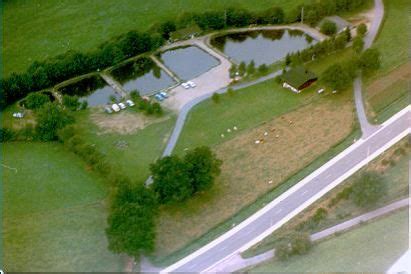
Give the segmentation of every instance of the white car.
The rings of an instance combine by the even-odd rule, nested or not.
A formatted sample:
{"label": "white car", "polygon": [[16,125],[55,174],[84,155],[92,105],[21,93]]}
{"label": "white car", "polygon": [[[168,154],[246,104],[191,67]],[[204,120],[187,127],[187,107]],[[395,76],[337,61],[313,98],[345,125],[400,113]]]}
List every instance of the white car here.
{"label": "white car", "polygon": [[165,98],[168,98],[170,96],[165,92],[159,92],[160,95]]}
{"label": "white car", "polygon": [[187,82],[187,83],[190,87],[195,88],[196,86],[196,84],[194,82],[190,81]]}
{"label": "white car", "polygon": [[129,100],[126,101],[127,105],[131,107],[135,105],[135,103],[133,101]]}
{"label": "white car", "polygon": [[115,104],[114,104],[110,107],[112,108],[114,112],[119,112],[120,110],[120,109],[119,105]]}
{"label": "white car", "polygon": [[118,104],[121,109],[125,109],[126,107],[127,106],[123,103],[120,103]]}
{"label": "white car", "polygon": [[187,83],[183,83],[181,84],[185,89],[189,89],[190,87],[191,86]]}

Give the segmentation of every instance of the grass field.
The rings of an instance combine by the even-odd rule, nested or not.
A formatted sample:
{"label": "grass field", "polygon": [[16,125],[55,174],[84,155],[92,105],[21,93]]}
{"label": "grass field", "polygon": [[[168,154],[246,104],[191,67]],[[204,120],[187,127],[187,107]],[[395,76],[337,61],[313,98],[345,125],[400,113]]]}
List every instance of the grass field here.
{"label": "grass field", "polygon": [[101,43],[119,34],[135,29],[145,31],[153,24],[175,18],[183,12],[200,12],[211,9],[221,9],[228,6],[240,6],[252,10],[258,10],[275,5],[283,7],[286,12],[305,1],[301,0],[288,1],[284,0],[260,0],[256,2],[252,2],[245,0],[233,0],[221,1],[217,0],[205,1],[190,0],[174,1],[163,0],[147,1],[119,0],[114,3],[107,0],[98,1],[90,0],[65,0],[61,1],[41,0],[26,1],[22,0],[3,1],[2,6],[3,11],[2,26],[4,43],[2,49],[4,71],[6,75],[15,72],[23,71],[34,61],[57,55],[71,49],[85,51],[92,49]]}
{"label": "grass field", "polygon": [[408,248],[408,210],[403,210],[370,223],[361,226],[353,230],[320,243],[314,246],[310,253],[304,256],[300,256],[292,257],[289,261],[281,262],[273,260],[250,270],[249,273],[270,272],[367,272],[385,272]]}
{"label": "grass field", "polygon": [[170,135],[175,123],[175,116],[167,114],[161,118],[148,118],[142,114],[138,114],[130,110],[124,111],[120,113],[112,115],[108,115],[98,110],[89,110],[85,112],[78,113],[77,118],[78,123],[83,130],[83,136],[87,141],[96,145],[97,149],[104,153],[112,166],[118,171],[120,171],[133,180],[139,182],[143,182],[149,177],[149,165],[155,161],[161,155]]}
{"label": "grass field", "polygon": [[384,1],[385,9],[385,19],[378,37],[373,46],[380,50],[382,55],[382,66],[376,74],[365,81],[365,96],[367,103],[367,113],[371,121],[379,123],[387,119],[400,110],[409,104],[409,99],[411,67],[409,60],[409,42],[411,38],[410,32],[408,31],[411,20],[409,14],[411,10],[411,5],[410,1],[404,0],[391,0]]}
{"label": "grass field", "polygon": [[271,249],[275,246],[279,239],[287,237],[291,231],[296,231],[300,224],[310,219],[315,213],[317,209],[322,208],[326,209],[328,213],[325,219],[305,231],[311,234],[332,226],[372,210],[369,208],[365,209],[355,206],[351,200],[342,200],[334,205],[330,204],[331,200],[335,198],[343,189],[352,184],[361,172],[366,170],[378,172],[384,178],[388,185],[387,192],[378,202],[373,208],[378,208],[397,200],[407,197],[409,192],[408,179],[408,171],[410,148],[407,149],[407,139],[404,139],[385,152],[385,153],[372,162],[366,167],[362,169],[332,191],[328,193],[317,202],[309,207],[272,234],[256,245],[243,253],[243,257],[251,257]]}
{"label": "grass field", "polygon": [[123,260],[118,256],[114,255],[107,250],[107,243],[104,231],[106,224],[105,187],[99,178],[88,172],[76,156],[64,150],[61,145],[54,143],[8,143],[2,145],[2,163],[10,168],[2,168],[4,198],[3,217],[3,269],[9,271],[121,271],[123,267]]}

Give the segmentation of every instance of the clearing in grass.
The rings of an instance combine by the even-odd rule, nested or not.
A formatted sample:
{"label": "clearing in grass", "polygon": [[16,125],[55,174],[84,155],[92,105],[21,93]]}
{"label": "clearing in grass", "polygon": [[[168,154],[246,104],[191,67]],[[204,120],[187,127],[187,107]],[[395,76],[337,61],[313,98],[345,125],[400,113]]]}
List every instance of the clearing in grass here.
{"label": "clearing in grass", "polygon": [[6,270],[15,272],[40,271],[57,271],[61,272],[74,271],[122,271],[124,262],[122,258],[108,251],[104,229],[106,225],[106,209],[105,200],[107,193],[101,180],[86,170],[84,164],[73,154],[64,150],[60,144],[54,143],[7,143],[2,145],[3,154],[2,163],[9,168],[2,166],[4,199],[3,218],[3,242],[4,248],[7,252],[3,253],[3,265]]}

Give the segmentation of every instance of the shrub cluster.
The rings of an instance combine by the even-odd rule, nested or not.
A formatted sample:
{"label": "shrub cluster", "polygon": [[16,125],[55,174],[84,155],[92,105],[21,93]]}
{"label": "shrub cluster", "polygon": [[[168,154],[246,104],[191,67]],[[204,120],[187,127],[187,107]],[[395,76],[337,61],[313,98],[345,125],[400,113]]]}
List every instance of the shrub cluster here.
{"label": "shrub cluster", "polygon": [[297,234],[292,234],[286,238],[281,239],[279,243],[275,248],[275,255],[279,260],[284,261],[294,255],[302,255],[307,254],[312,247],[312,243],[309,234],[305,233],[295,233]]}
{"label": "shrub cluster", "polygon": [[202,191],[209,189],[213,184],[215,178],[220,172],[220,167],[222,163],[208,147],[203,146],[196,148],[185,155],[183,159],[175,155],[165,157],[156,161],[150,168],[153,180],[153,189],[161,204],[180,202],[184,201],[196,193]]}

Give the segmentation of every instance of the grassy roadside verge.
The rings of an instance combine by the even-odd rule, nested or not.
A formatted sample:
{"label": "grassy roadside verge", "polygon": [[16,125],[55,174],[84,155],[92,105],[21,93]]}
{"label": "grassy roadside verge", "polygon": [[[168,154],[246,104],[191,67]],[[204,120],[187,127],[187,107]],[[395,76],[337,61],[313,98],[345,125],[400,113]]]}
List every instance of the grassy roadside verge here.
{"label": "grassy roadside verge", "polygon": [[272,260],[247,271],[250,273],[258,273],[265,272],[269,273],[278,272],[378,272],[384,272],[408,249],[408,210],[401,210],[391,214],[360,226],[354,229],[316,244],[313,248],[310,253],[303,256],[296,256],[285,262],[280,262],[277,260]]}
{"label": "grassy roadside verge", "polygon": [[[325,195],[314,204],[310,206],[292,219],[279,229],[254,246],[249,249],[242,254],[244,258],[252,257],[274,248],[274,246],[292,231],[296,231],[305,232],[311,234],[333,226],[365,213],[381,207],[408,196],[408,161],[410,153],[410,149],[407,145],[407,139],[403,139],[366,166],[361,169],[330,192]],[[338,198],[341,192],[352,184],[365,171],[370,171],[379,173],[384,179],[388,185],[387,192],[373,207],[365,208],[361,208],[354,205],[350,199]],[[327,213],[323,218],[314,220],[318,209],[325,209]]]}
{"label": "grassy roadside verge", "polygon": [[236,214],[210,230],[205,234],[199,238],[191,242],[183,248],[167,256],[152,258],[154,263],[161,266],[167,266],[180,259],[210,242],[230,229],[233,223],[237,224],[246,219],[265,205],[283,193],[302,179],[311,173],[353,143],[353,140],[359,138],[361,134],[360,129],[356,125],[351,134],[341,142],[319,157],[300,171],[291,176],[283,183],[272,191],[263,195],[253,203],[245,207]]}

